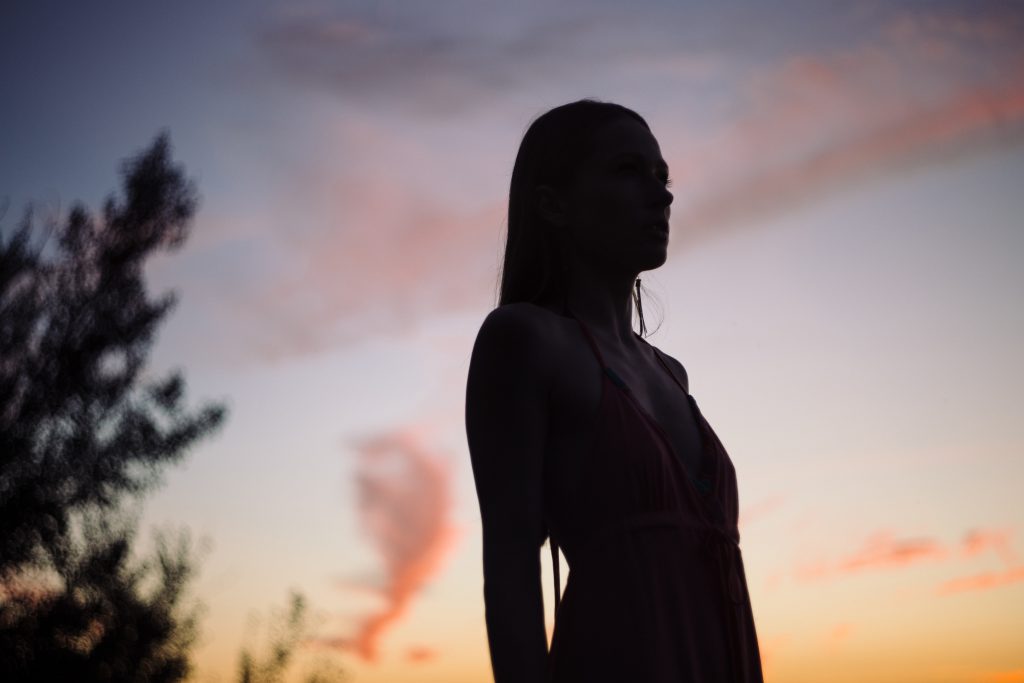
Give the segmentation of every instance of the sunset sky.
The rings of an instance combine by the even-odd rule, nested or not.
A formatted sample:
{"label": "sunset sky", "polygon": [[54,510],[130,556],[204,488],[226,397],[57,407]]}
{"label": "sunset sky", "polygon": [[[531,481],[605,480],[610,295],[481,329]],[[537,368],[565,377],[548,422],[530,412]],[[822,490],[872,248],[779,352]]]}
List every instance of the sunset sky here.
{"label": "sunset sky", "polygon": [[[226,426],[167,472],[163,487],[145,500],[140,537],[146,549],[153,528],[186,526],[208,542],[193,593],[205,606],[194,681],[233,681],[241,646],[260,647],[269,615],[300,589],[318,616],[315,635],[292,674],[331,660],[358,683],[474,683],[492,680],[485,633],[480,519],[463,424],[466,376],[476,331],[496,301],[508,185],[518,144],[531,120],[553,106],[586,96],[623,103],[647,118],[671,170],[674,195],[668,262],[643,277],[649,341],[684,363],[692,392],[738,469],[742,550],[768,683],[1024,683],[1024,161],[1024,2],[539,2],[7,2],[0,9],[0,227],[7,236],[29,202],[63,215],[76,200],[94,209],[119,186],[118,165],[168,130],[174,156],[199,189],[200,203],[186,246],[151,262],[148,273],[152,296],[175,289],[180,299],[154,346],[150,376],[182,368],[191,405],[218,399],[230,407]],[[550,553],[541,554],[549,635],[553,605]]]}

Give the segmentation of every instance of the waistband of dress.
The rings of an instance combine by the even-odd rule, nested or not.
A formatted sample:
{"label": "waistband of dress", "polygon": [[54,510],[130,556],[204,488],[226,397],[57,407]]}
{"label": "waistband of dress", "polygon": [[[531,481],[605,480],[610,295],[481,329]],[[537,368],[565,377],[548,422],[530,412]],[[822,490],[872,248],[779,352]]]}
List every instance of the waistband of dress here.
{"label": "waistband of dress", "polygon": [[565,550],[567,557],[588,554],[617,536],[625,532],[647,527],[672,526],[691,529],[707,544],[718,541],[738,548],[738,539],[727,529],[688,516],[678,511],[648,511],[630,515],[592,531],[571,533],[557,539],[559,546]]}

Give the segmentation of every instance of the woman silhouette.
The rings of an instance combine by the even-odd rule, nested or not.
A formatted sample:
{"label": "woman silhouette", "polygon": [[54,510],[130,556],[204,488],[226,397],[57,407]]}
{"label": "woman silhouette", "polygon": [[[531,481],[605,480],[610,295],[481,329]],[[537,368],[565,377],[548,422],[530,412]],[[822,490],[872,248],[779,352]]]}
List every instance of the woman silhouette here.
{"label": "woman silhouette", "polygon": [[[737,475],[728,454],[689,393],[686,371],[680,363],[651,345],[631,328],[634,297],[644,333],[638,273],[660,267],[667,259],[669,206],[668,169],[648,125],[638,114],[617,104],[582,99],[548,111],[531,124],[521,143],[512,174],[500,302],[482,323],[472,353],[466,395],[466,428],[482,521],[485,618],[495,683],[740,683],[763,682],[759,650],[739,545]],[[554,565],[555,624],[549,653],[545,633],[539,550],[549,537]],[[558,546],[570,565],[564,594],[559,596]]]}

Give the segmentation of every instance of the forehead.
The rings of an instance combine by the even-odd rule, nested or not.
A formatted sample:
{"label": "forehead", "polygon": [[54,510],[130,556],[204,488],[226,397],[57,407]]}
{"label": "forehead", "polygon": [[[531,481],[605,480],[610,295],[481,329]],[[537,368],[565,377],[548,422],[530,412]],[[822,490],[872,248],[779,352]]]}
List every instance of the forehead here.
{"label": "forehead", "polygon": [[629,116],[621,116],[599,128],[595,135],[593,158],[606,160],[625,155],[640,155],[655,162],[663,162],[657,140],[643,124]]}

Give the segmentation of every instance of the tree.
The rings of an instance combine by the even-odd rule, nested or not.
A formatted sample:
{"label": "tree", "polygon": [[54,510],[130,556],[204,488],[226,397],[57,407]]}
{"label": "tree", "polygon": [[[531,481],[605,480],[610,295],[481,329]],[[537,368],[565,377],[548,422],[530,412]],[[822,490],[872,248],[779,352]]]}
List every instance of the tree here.
{"label": "tree", "polygon": [[269,653],[262,664],[258,663],[247,647],[242,649],[239,662],[239,683],[279,683],[288,664],[304,632],[307,607],[305,598],[299,593],[293,591],[290,596],[290,606],[288,615],[271,626],[271,641],[269,645]]}
{"label": "tree", "polygon": [[[248,647],[243,647],[240,653],[238,671],[238,683],[281,683],[284,679],[286,670],[293,659],[296,651],[305,641],[309,627],[308,602],[302,593],[292,589],[289,598],[289,606],[286,613],[275,612],[268,629],[270,639],[267,645],[267,652],[259,662]],[[304,683],[337,683],[348,680],[348,673],[327,659],[321,659],[317,668],[307,671],[303,676]]]}
{"label": "tree", "polygon": [[[168,134],[162,131],[148,149],[122,163],[123,200],[109,195],[97,220],[80,204],[74,205],[58,230],[55,256],[44,252],[57,221],[51,221],[41,247],[31,246],[34,222],[30,206],[19,229],[7,241],[0,233],[0,680],[179,680],[189,673],[188,647],[194,634],[195,615],[179,615],[178,605],[191,572],[192,559],[186,536],[176,545],[160,536],[154,557],[135,567],[129,559],[134,524],[122,514],[125,499],[137,500],[159,483],[163,468],[182,459],[189,448],[221,426],[227,408],[212,403],[190,412],[183,407],[185,381],[177,369],[161,379],[145,381],[142,374],[157,327],[177,301],[173,292],[151,302],[143,281],[143,264],[155,251],[176,249],[184,243],[197,202],[195,187],[170,160]],[[157,584],[148,593],[143,590],[148,576]]]}
{"label": "tree", "polygon": [[[179,602],[194,570],[187,534],[181,534],[175,547],[162,535],[158,535],[155,556],[137,566],[130,566],[129,555],[135,525],[109,513],[85,512],[82,538],[64,551],[64,557],[54,563],[54,572],[61,582],[48,589],[30,585],[19,592],[16,587],[0,605],[0,672],[4,681],[142,681],[156,683],[181,681],[190,671],[189,651],[197,634],[198,608],[183,610]],[[147,579],[156,584],[147,589]]]}

